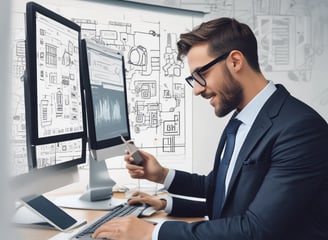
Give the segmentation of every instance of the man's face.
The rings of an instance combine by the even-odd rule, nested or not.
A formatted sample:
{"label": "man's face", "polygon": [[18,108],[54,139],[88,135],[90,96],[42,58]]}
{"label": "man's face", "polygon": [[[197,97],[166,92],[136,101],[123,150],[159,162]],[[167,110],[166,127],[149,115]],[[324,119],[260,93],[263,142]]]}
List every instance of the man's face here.
{"label": "man's face", "polygon": [[[210,68],[200,74],[206,82],[206,86],[203,86],[198,83],[194,81],[194,92],[195,96],[200,95],[204,98],[210,100],[210,104],[214,107],[215,113],[218,117],[222,117],[226,115],[238,107],[242,101],[243,95],[243,91],[242,87],[238,81],[233,77],[227,66],[226,62],[230,56],[226,57],[228,58],[217,63]],[[209,56],[208,51],[208,44],[201,44],[195,46],[191,48],[187,55],[189,67],[192,72],[200,68],[208,63],[218,56]]]}

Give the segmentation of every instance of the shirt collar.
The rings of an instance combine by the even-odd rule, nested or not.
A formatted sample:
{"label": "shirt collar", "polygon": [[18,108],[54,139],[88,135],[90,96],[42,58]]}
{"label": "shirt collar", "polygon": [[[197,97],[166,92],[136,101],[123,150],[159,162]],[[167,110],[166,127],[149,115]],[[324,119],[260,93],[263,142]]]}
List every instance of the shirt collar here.
{"label": "shirt collar", "polygon": [[265,103],[269,98],[276,90],[277,89],[273,82],[272,81],[268,81],[268,83],[248,104],[240,111],[236,117],[237,119],[241,120],[244,124],[249,125],[251,126],[255,120],[259,112]]}

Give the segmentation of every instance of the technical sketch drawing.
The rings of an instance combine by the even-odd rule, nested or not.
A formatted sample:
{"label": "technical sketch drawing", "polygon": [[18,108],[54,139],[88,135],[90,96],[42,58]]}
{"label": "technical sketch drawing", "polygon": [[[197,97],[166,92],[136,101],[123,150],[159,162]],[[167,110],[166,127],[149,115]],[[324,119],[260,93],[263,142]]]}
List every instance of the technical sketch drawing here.
{"label": "technical sketch drawing", "polygon": [[[188,66],[183,62],[177,61],[176,42],[180,33],[190,30],[201,22],[222,16],[233,17],[248,24],[254,31],[258,41],[259,56],[261,69],[267,77],[277,83],[281,81],[292,89],[294,95],[298,94],[314,107],[327,119],[328,93],[328,85],[326,81],[326,68],[325,63],[328,56],[328,17],[326,13],[328,9],[328,2],[324,0],[309,1],[303,0],[181,0],[173,2],[186,8],[208,9],[209,13],[203,16],[177,16],[167,11],[163,14],[159,12],[152,13],[146,10],[132,9],[85,1],[71,1],[58,3],[52,2],[61,14],[68,16],[81,27],[83,37],[124,53],[128,93],[129,113],[132,136],[138,146],[154,152],[159,159],[174,158],[177,163],[181,159],[191,158],[191,150],[187,148],[187,135],[191,130],[190,121],[186,116],[191,116],[192,107],[189,102],[192,92],[185,88],[184,77],[189,74]],[[43,104],[58,104],[57,113],[68,116],[64,109],[66,105],[74,106],[74,98],[68,98],[62,88],[73,82],[75,76],[65,73],[57,74],[53,69],[54,65],[74,66],[75,59],[71,59],[71,54],[77,47],[67,43],[63,45],[64,51],[60,52],[51,41],[44,41],[48,48],[42,52],[47,72],[42,73],[45,80],[50,82],[56,87],[52,94],[41,100]],[[25,69],[23,28],[16,27],[13,51],[13,76],[16,87],[22,93],[21,78]],[[14,93],[13,130],[14,142],[19,143],[16,158],[24,157],[23,131],[24,114],[22,100],[18,93]],[[49,109],[44,105],[43,109],[44,125],[54,120],[48,114]],[[23,20],[23,12],[16,12],[15,18]],[[115,107],[111,106],[112,114],[116,115]],[[74,111],[70,110],[72,117],[79,117],[78,113],[72,115]],[[95,7],[93,13],[86,6]],[[61,60],[56,62],[55,55],[57,55]],[[74,11],[78,5],[80,7],[78,12]],[[103,103],[102,107],[110,108]],[[304,95],[304,87],[308,91]]]}
{"label": "technical sketch drawing", "polygon": [[[165,135],[168,121],[183,121],[184,111],[184,104],[179,104],[185,100],[185,94],[177,91],[173,88],[177,84],[180,86],[179,90],[184,91],[184,86],[181,80],[181,70],[184,66],[176,60],[177,52],[172,46],[172,35],[176,39],[176,34],[172,33],[167,33],[165,51],[162,55],[160,42],[162,35],[160,32],[161,26],[161,22],[143,23],[142,30],[137,28],[131,23],[113,21],[103,24],[91,19],[74,19],[74,21],[81,25],[82,31],[82,35],[94,40],[111,48],[124,52],[126,59],[126,73],[129,95],[128,95],[130,122],[130,126],[132,130],[132,135],[138,145],[144,148],[153,148],[153,142],[141,137],[146,132],[151,136],[156,136],[162,140],[162,150],[156,150],[166,154],[169,148],[173,154],[183,154],[185,151],[185,139],[183,134],[185,129],[175,132],[171,132],[170,138],[174,138],[174,141],[165,141],[167,137]],[[176,149],[175,145],[167,147],[169,143],[174,144],[179,144],[182,148]],[[164,57],[165,64],[161,69],[162,61],[161,55],[165,56]],[[178,78],[179,83],[174,83],[174,78]],[[87,23],[85,30],[84,23]],[[176,119],[176,115],[181,116]],[[179,126],[184,125],[179,122]]]}
{"label": "technical sketch drawing", "polygon": [[[147,148],[158,156],[169,154],[174,154],[176,161],[186,161],[186,126],[185,122],[186,98],[184,81],[182,76],[188,72],[183,63],[176,60],[177,52],[175,45],[177,33],[183,31],[169,30],[171,26],[160,18],[154,21],[152,17],[146,17],[140,13],[140,18],[137,22],[135,16],[124,20],[113,17],[105,21],[95,16],[91,17],[87,11],[83,14],[72,16],[72,20],[81,26],[81,37],[90,39],[106,46],[124,53],[128,93],[129,113],[132,138],[140,148]],[[72,70],[77,59],[72,58],[74,51],[78,51],[77,46],[70,42],[66,42],[54,37],[50,40],[46,26],[42,30],[42,37],[41,42],[43,47],[39,49],[40,63],[44,69],[39,73],[45,83],[51,86],[39,100],[42,133],[46,136],[52,131],[63,131],[53,126],[59,126],[60,119],[79,118],[78,106],[74,106],[74,95],[68,96],[64,89],[70,87],[74,88],[74,82],[76,82],[76,74]],[[98,119],[106,125],[106,121],[117,122],[121,119],[121,111],[118,104],[99,101]],[[44,152],[38,165],[43,166],[53,163],[55,156],[50,153],[55,149],[58,157],[59,149],[65,149],[57,146],[45,146],[40,151]],[[95,73],[100,82],[106,79],[110,71],[115,72],[115,67],[109,66],[103,66],[98,62],[99,69],[103,68],[108,71]],[[181,21],[180,29],[187,27],[191,28],[192,18],[188,17]],[[24,54],[22,53],[22,63],[16,62],[16,66],[24,68]],[[16,41],[18,51],[19,44],[23,39],[19,36]],[[63,67],[68,71],[57,71]],[[18,12],[19,18],[23,18],[22,14]],[[191,161],[184,166],[191,166]],[[50,151],[47,155],[46,151]]]}

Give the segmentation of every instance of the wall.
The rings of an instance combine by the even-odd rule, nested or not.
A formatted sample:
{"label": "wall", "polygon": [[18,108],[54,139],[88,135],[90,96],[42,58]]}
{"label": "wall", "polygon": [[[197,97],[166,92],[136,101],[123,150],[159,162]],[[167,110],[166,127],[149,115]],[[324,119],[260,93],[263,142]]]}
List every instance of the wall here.
{"label": "wall", "polygon": [[0,123],[0,150],[1,154],[0,181],[1,198],[0,199],[0,210],[1,214],[0,219],[0,230],[2,239],[16,239],[13,232],[10,228],[8,220],[10,215],[13,210],[13,206],[10,205],[11,201],[9,185],[8,180],[8,160],[10,152],[8,151],[9,147],[9,114],[5,114],[8,112],[8,100],[10,91],[7,91],[10,89],[8,68],[9,66],[9,51],[8,47],[9,43],[9,37],[8,35],[10,23],[10,0],[6,0],[0,2],[0,36],[1,34],[0,43],[0,77],[1,81],[0,96],[0,110],[1,114]]}
{"label": "wall", "polygon": [[[181,32],[186,32],[203,21],[223,16],[235,17],[239,20],[249,24],[254,31],[258,39],[261,68],[266,77],[276,83],[283,83],[292,94],[306,102],[314,108],[328,120],[328,86],[326,78],[327,71],[325,65],[327,57],[328,19],[326,15],[328,4],[325,0],[308,1],[304,0],[229,0],[197,1],[193,0],[175,1],[179,8],[206,9],[206,15],[199,12],[173,9],[122,1],[46,1],[40,0],[40,2],[66,16],[82,23],[86,20],[100,28],[106,28],[109,22],[115,23],[126,24],[129,34],[135,37],[137,32],[142,35],[151,28],[158,29],[158,36],[154,30],[156,41],[148,42],[148,38],[144,38],[143,44],[147,50],[165,66],[166,57],[173,57],[167,51],[175,52],[175,42]],[[157,111],[161,113],[156,119],[160,122],[173,122],[181,127],[179,134],[175,132],[167,132],[169,138],[164,137],[162,128],[146,125],[134,125],[135,137],[139,146],[154,153],[165,165],[205,174],[212,169],[217,143],[228,117],[220,119],[215,116],[213,109],[208,102],[200,97],[191,97],[192,89],[185,86],[183,78],[189,74],[188,65],[184,63],[175,74],[166,74],[163,69],[156,69],[148,70],[142,66],[133,69],[135,74],[129,77],[132,82],[138,81],[137,75],[148,80],[153,79],[159,91],[169,87],[170,98],[160,98],[158,92],[143,107],[157,106]],[[15,14],[20,14],[20,19],[24,10],[24,1],[15,1]],[[125,167],[122,162],[111,161],[109,165],[114,166],[114,170]],[[135,88],[130,89],[134,98],[130,101],[141,100]],[[111,41],[110,46],[122,47],[122,45]],[[163,140],[170,140],[171,144],[165,145]],[[150,112],[142,112],[149,118]],[[171,38],[162,36],[169,33]],[[179,122],[174,121],[178,115]],[[134,118],[138,115],[134,112]],[[80,8],[77,12],[76,6]],[[91,33],[87,31],[86,35]]]}
{"label": "wall", "polygon": [[[292,94],[308,104],[320,113],[328,121],[328,84],[327,75],[328,71],[326,65],[328,54],[328,1],[324,0],[311,1],[303,0],[235,0],[233,1],[212,1],[206,5],[211,11],[199,21],[204,21],[221,16],[233,17],[250,25],[256,36],[258,41],[259,54],[261,69],[267,79],[284,84]],[[212,108],[206,100],[194,96],[193,103],[193,171],[206,174],[212,168],[217,142],[227,118],[221,119],[216,118]]]}
{"label": "wall", "polygon": [[[88,38],[108,47],[124,53],[128,93],[129,111],[131,134],[137,146],[154,154],[160,160],[162,164],[174,168],[192,171],[192,150],[191,146],[192,132],[192,109],[191,100],[192,92],[185,85],[184,76],[188,75],[188,69],[185,63],[178,62],[176,58],[177,52],[175,43],[179,33],[192,28],[193,15],[188,12],[181,10],[149,6],[145,9],[142,5],[128,2],[114,1],[93,1],[37,0],[38,3],[77,23],[81,28],[82,38]],[[24,21],[25,5],[26,1],[18,0],[13,2],[13,22],[12,26],[13,38],[11,48],[13,57],[11,74],[13,86],[12,97],[13,101],[11,114],[13,120],[12,139],[15,154],[13,160],[13,174],[19,174],[27,170],[26,162],[25,123],[25,115],[22,77],[25,67],[25,51],[24,47],[25,31]],[[107,160],[109,168],[115,172],[118,168],[126,172],[123,156]],[[55,161],[48,157],[44,162],[48,164]],[[57,117],[49,114],[49,119]],[[120,181],[123,177],[118,177]]]}
{"label": "wall", "polygon": [[[193,18],[193,26],[197,26],[200,22],[223,16],[232,17],[248,24],[255,33],[258,42],[261,70],[268,79],[286,86],[290,93],[308,104],[320,113],[328,121],[328,86],[326,64],[328,52],[328,18],[327,14],[328,6],[328,1],[324,0],[309,1],[305,0],[230,0],[226,1],[218,0],[208,1],[182,0],[167,1],[161,0],[155,2],[164,6],[202,11],[205,14],[196,14],[191,10],[190,14]],[[192,145],[193,171],[206,175],[212,167],[218,140],[229,116],[222,119],[215,117],[213,109],[208,102],[200,97],[192,97]]]}

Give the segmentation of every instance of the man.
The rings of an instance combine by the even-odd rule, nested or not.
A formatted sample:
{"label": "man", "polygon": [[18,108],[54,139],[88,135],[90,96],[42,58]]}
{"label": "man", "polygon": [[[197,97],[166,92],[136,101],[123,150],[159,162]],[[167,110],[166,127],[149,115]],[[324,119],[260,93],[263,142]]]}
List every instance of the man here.
{"label": "man", "polygon": [[[281,85],[274,85],[272,81],[268,81],[261,73],[258,62],[257,43],[254,35],[248,26],[230,18],[220,18],[202,24],[191,32],[182,35],[178,43],[179,57],[186,56],[192,75],[185,80],[193,87],[194,94],[209,100],[217,116],[222,117],[235,110],[232,118],[238,119],[241,123],[237,131],[232,155],[229,160],[228,169],[224,176],[224,186],[219,188],[220,165],[223,165],[223,148],[225,136],[220,140],[213,170],[206,176],[171,170],[162,167],[152,155],[141,151],[144,161],[144,166],[131,165],[131,155],[125,157],[130,175],[134,178],[143,178],[159,183],[164,183],[170,193],[206,198],[206,202],[197,202],[172,198],[172,203],[141,196],[138,201],[154,203],[159,210],[169,206],[171,215],[186,216],[192,214],[197,216],[208,215],[209,221],[190,223],[167,221],[155,226],[133,217],[119,219],[106,223],[95,232],[94,237],[107,237],[113,239],[170,239],[237,240],[241,239],[262,240],[311,240],[328,239],[328,126],[325,120],[307,105],[296,99]],[[223,204],[215,195],[223,190]]]}

